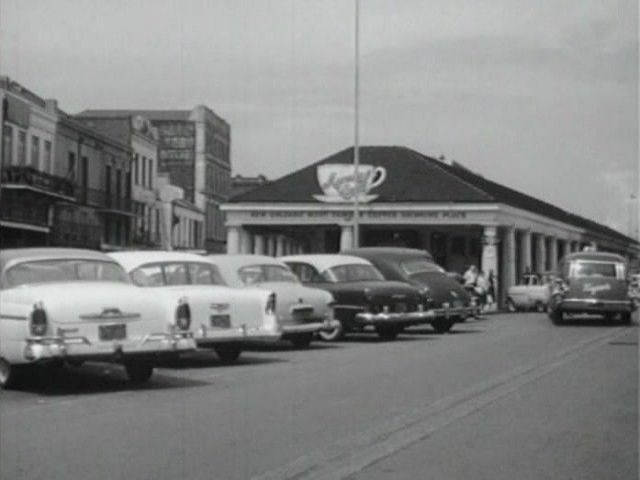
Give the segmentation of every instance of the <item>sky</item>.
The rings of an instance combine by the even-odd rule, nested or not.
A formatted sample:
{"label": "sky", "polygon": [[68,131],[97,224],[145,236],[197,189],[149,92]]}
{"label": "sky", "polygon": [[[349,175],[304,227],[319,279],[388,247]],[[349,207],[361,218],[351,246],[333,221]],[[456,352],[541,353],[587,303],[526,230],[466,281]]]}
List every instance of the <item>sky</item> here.
{"label": "sky", "polygon": [[[497,0],[360,0],[360,141],[362,145],[402,145],[436,158],[442,155],[496,181],[605,224],[627,234],[638,225],[639,177],[638,135],[638,0],[542,0],[535,2]],[[0,0],[0,71],[45,98],[57,98],[62,109],[71,113],[91,108],[188,109],[204,103],[232,124],[232,173],[277,178],[350,146],[354,142],[355,0]]]}

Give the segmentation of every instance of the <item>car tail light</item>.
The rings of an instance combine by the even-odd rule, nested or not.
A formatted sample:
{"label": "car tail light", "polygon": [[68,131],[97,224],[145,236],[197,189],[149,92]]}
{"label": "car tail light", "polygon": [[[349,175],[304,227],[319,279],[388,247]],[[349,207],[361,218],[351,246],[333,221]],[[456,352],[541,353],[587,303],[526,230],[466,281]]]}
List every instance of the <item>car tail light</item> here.
{"label": "car tail light", "polygon": [[43,303],[38,303],[34,305],[34,308],[31,314],[30,325],[30,329],[31,335],[40,337],[45,335],[47,331],[47,316],[42,304]]}
{"label": "car tail light", "polygon": [[276,295],[275,293],[271,293],[268,298],[265,311],[267,314],[271,315],[275,314],[276,310]]}
{"label": "car tail light", "polygon": [[181,330],[188,330],[190,326],[191,322],[191,313],[189,305],[185,299],[181,298],[175,314],[176,320],[176,326]]}

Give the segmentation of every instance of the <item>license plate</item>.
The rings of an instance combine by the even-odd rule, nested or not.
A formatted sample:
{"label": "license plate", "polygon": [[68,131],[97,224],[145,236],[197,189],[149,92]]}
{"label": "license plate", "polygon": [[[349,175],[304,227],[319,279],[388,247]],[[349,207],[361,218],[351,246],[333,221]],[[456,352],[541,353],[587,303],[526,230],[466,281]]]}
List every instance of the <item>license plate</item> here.
{"label": "license plate", "polygon": [[450,308],[450,303],[448,302],[443,302],[442,307],[446,309]]}
{"label": "license plate", "polygon": [[230,315],[210,315],[210,323],[211,327],[220,328],[230,328],[231,326]]}
{"label": "license plate", "polygon": [[99,325],[99,339],[102,341],[121,340],[126,339],[126,324],[115,324],[111,325]]}
{"label": "license plate", "polygon": [[297,309],[293,310],[292,315],[293,319],[296,320],[305,320],[309,318],[313,315],[313,309],[311,308],[305,308],[303,309]]}
{"label": "license plate", "polygon": [[398,313],[403,313],[407,312],[407,305],[404,303],[397,303],[395,307],[395,311]]}

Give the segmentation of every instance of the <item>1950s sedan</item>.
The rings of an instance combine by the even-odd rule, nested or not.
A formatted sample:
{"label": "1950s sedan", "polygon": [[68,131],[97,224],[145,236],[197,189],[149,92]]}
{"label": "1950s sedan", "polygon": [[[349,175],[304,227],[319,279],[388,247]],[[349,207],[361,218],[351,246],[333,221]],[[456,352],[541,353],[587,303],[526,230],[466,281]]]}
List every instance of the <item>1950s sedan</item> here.
{"label": "1950s sedan", "polygon": [[566,314],[594,314],[601,315],[608,320],[618,319],[623,323],[629,323],[635,306],[630,295],[630,286],[626,272],[627,267],[625,259],[621,256],[611,253],[587,251],[568,254],[561,261],[559,265],[559,276],[553,284],[549,308],[549,316],[556,325],[564,321]]}
{"label": "1950s sedan", "polygon": [[196,349],[190,330],[190,307],[185,299],[152,297],[131,284],[125,271],[107,255],[89,250],[58,248],[25,248],[0,250],[0,386],[9,387],[17,382],[31,365],[66,362],[74,364],[89,360],[111,361],[123,364],[131,381],[140,383],[148,380],[159,357],[174,356],[180,352]]}
{"label": "1950s sedan", "polygon": [[276,311],[279,323],[282,329],[282,338],[289,341],[298,348],[308,347],[315,333],[322,335],[335,330],[339,325],[337,321],[333,319],[333,295],[323,290],[303,286],[295,275],[286,264],[272,257],[257,255],[211,255],[206,257],[210,261],[217,267],[228,285],[239,288],[254,287],[265,288],[275,292],[278,299]]}
{"label": "1950s sedan", "polygon": [[529,310],[533,309],[539,312],[545,312],[548,305],[551,289],[550,287],[553,280],[553,274],[548,272],[540,274],[525,274],[521,282],[517,285],[509,287],[507,294],[507,307],[509,311],[514,312],[521,310]]}
{"label": "1950s sedan", "polygon": [[430,319],[426,307],[427,299],[419,289],[405,283],[385,280],[383,275],[367,260],[355,256],[327,254],[287,256],[280,259],[289,266],[305,285],[324,289],[333,294],[335,300],[334,313],[341,326],[322,338],[333,340],[340,338],[345,331],[362,331],[372,326],[382,339],[393,339],[407,326],[430,323]]}
{"label": "1950s sedan", "polygon": [[261,341],[274,341],[280,339],[281,331],[275,314],[276,302],[276,295],[272,290],[258,289],[239,291],[226,285],[217,267],[203,257],[192,253],[169,251],[129,251],[109,253],[111,257],[124,267],[135,284],[153,293],[158,297],[183,297],[188,299],[192,316],[191,331],[199,348],[213,348],[222,362],[231,363],[237,359],[248,342]]}
{"label": "1950s sedan", "polygon": [[428,313],[432,327],[439,333],[444,333],[450,330],[454,323],[464,321],[467,317],[475,315],[477,309],[472,303],[471,298],[459,282],[447,274],[445,270],[435,263],[427,252],[415,249],[394,247],[363,247],[347,250],[342,253],[360,257],[369,261],[382,273],[387,280],[393,280],[405,282],[421,288],[428,299]]}

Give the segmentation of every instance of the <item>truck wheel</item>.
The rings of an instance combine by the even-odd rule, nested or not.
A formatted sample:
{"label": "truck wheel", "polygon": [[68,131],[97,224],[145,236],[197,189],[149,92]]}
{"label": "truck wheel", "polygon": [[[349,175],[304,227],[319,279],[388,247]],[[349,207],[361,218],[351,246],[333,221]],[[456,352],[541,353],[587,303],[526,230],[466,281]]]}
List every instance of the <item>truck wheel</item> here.
{"label": "truck wheel", "polygon": [[443,334],[449,332],[455,322],[454,321],[449,319],[450,320],[440,320],[436,321],[431,324],[433,329],[439,334]]}
{"label": "truck wheel", "polygon": [[509,298],[508,297],[506,307],[507,305],[507,310],[512,313],[518,312],[515,304],[511,298]]}
{"label": "truck wheel", "polygon": [[305,333],[303,334],[298,334],[290,338],[290,342],[292,343],[295,348],[301,349],[305,349],[309,347],[313,337],[313,333]]}
{"label": "truck wheel", "polygon": [[239,346],[229,345],[213,347],[220,360],[224,364],[231,364],[237,361],[241,353],[241,349]]}
{"label": "truck wheel", "polygon": [[5,389],[9,389],[14,388],[18,384],[20,379],[26,368],[26,366],[18,365],[13,365],[3,358],[0,358],[0,388]]}
{"label": "truck wheel", "polygon": [[137,385],[146,383],[151,378],[154,368],[153,362],[145,361],[133,361],[125,363],[125,370],[130,382]]}
{"label": "truck wheel", "polygon": [[324,341],[335,341],[339,340],[343,337],[344,333],[344,329],[342,324],[343,323],[339,322],[338,326],[334,329],[330,331],[322,331],[318,332],[319,338]]}
{"label": "truck wheel", "polygon": [[388,341],[396,339],[398,335],[402,329],[398,327],[392,326],[393,327],[385,326],[376,327],[376,332],[381,340]]}

